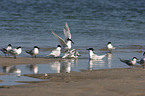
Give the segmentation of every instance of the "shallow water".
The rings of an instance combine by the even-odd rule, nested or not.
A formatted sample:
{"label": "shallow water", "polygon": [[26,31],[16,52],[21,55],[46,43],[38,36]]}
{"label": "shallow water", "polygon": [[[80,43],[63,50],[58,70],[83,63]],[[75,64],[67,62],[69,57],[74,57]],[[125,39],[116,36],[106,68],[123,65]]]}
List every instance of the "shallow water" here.
{"label": "shallow water", "polygon": [[[114,0],[81,0],[77,1],[73,0],[60,0],[62,1],[54,0],[0,0],[0,33],[1,33],[0,38],[1,38],[0,43],[0,47],[6,47],[10,43],[14,47],[21,46],[23,51],[18,57],[31,57],[25,53],[25,50],[31,49],[36,45],[41,48],[38,57],[45,57],[50,53],[51,49],[55,48],[59,43],[55,37],[51,33],[51,29],[61,37],[64,38],[63,31],[64,25],[66,21],[69,25],[72,36],[72,40],[76,43],[71,46],[76,49],[80,52],[81,56],[77,61],[77,64],[75,64],[75,67],[72,67],[68,70],[74,71],[78,71],[81,69],[93,70],[96,69],[121,68],[125,68],[129,66],[120,62],[118,58],[129,59],[135,56],[140,59],[142,58],[142,54],[145,50],[145,42],[144,44],[145,38],[145,27],[144,29],[145,23],[145,0],[122,0],[118,1]],[[88,57],[88,52],[86,49],[90,47],[94,48],[97,54],[103,54],[108,53],[104,50],[106,45],[110,40],[117,49],[113,51],[112,55],[105,58],[101,61],[89,61]],[[51,73],[52,72],[56,73],[61,71],[52,70],[50,64],[41,64],[40,66],[48,66],[45,72]],[[26,65],[17,66],[22,70],[26,69],[27,71],[22,72],[22,74],[27,73],[29,74],[34,73],[29,71],[28,72],[28,68],[21,68],[21,67]],[[5,56],[1,51],[0,54],[1,56]],[[44,67],[38,69],[45,69]],[[42,71],[39,70],[38,73]],[[62,67],[63,71],[65,72]],[[63,56],[63,54],[60,55]]]}
{"label": "shallow water", "polygon": [[20,81],[26,81],[24,82],[29,81],[36,81],[34,82],[38,81],[41,82],[39,81],[44,81],[44,80],[33,78],[28,77],[24,76],[19,76],[21,77],[14,75],[1,75],[0,77],[0,81],[1,80],[4,82],[0,82],[0,86],[9,86],[16,85],[25,84],[29,84],[27,83],[17,83]]}

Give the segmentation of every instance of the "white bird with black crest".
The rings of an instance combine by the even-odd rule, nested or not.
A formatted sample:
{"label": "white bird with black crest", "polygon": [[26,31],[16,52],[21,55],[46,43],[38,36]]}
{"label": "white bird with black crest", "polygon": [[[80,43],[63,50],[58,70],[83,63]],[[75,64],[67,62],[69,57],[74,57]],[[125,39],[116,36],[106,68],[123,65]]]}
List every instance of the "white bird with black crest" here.
{"label": "white bird with black crest", "polygon": [[145,63],[145,51],[143,54],[143,58],[138,62],[136,63],[139,63],[144,69]]}
{"label": "white bird with black crest", "polygon": [[115,49],[117,48],[115,47],[110,43],[112,42],[108,42],[107,45],[107,50],[111,51],[110,52]]}
{"label": "white bird with black crest", "polygon": [[12,45],[10,44],[9,43],[7,48],[1,48],[1,50],[5,55],[5,57],[8,53],[9,56],[9,52],[12,48]]}
{"label": "white bird with black crest", "polygon": [[33,46],[35,47],[31,50],[24,51],[27,53],[31,55],[33,59],[34,56],[36,59],[36,55],[40,54],[39,53],[39,49],[41,49],[37,46]]}
{"label": "white bird with black crest", "polygon": [[16,58],[16,56],[20,55],[22,51],[22,50],[21,46],[18,47],[10,50],[9,53],[14,56],[15,60]]}
{"label": "white bird with black crest", "polygon": [[134,57],[130,60],[125,60],[120,58],[120,61],[128,65],[128,66],[132,66],[132,68],[135,64],[136,65],[138,59],[135,57]]}
{"label": "white bird with black crest", "polygon": [[71,49],[72,45],[71,47],[71,43],[75,44],[74,43],[71,38],[71,35],[67,22],[64,27],[64,31],[65,39],[63,40],[62,38],[52,31],[52,33],[58,40],[62,47],[64,47],[64,49],[65,51]]}
{"label": "white bird with black crest", "polygon": [[93,52],[95,50],[92,48],[90,48],[86,50],[89,50],[89,58],[93,60],[99,60],[104,58],[107,54],[102,55],[98,55]]}
{"label": "white bird with black crest", "polygon": [[60,56],[61,52],[61,46],[59,45],[58,44],[56,48],[52,50],[52,52],[48,55],[46,56],[51,56],[56,57]]}
{"label": "white bird with black crest", "polygon": [[65,52],[64,56],[61,58],[79,58],[77,57],[81,56],[77,50],[75,49],[71,49],[73,50],[67,50],[69,51]]}

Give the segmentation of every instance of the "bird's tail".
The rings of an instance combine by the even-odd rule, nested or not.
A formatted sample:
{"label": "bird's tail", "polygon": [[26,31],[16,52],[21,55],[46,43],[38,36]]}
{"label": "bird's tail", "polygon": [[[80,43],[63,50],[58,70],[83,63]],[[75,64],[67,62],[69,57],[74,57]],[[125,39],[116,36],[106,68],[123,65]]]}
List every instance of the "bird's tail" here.
{"label": "bird's tail", "polygon": [[29,51],[24,51],[27,53],[29,53]]}

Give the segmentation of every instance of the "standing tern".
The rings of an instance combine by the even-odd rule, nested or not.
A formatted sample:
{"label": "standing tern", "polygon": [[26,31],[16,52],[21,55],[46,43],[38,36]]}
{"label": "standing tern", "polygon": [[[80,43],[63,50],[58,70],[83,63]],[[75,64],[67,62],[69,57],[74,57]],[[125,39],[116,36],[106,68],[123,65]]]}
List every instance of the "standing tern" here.
{"label": "standing tern", "polygon": [[20,46],[14,49],[11,49],[9,52],[10,54],[14,56],[15,60],[16,58],[16,56],[21,54],[22,50]]}
{"label": "standing tern", "polygon": [[37,46],[33,46],[35,47],[31,50],[25,51],[27,53],[31,55],[33,59],[34,56],[36,59],[36,55],[38,55],[39,51],[40,48]]}
{"label": "standing tern", "polygon": [[138,64],[142,65],[143,69],[145,65],[145,51],[143,54],[144,57],[138,62],[136,63],[140,63]]}
{"label": "standing tern", "polygon": [[117,48],[112,46],[114,45],[111,44],[111,42],[108,42],[107,45],[107,50],[111,51],[110,52],[115,49]]}
{"label": "standing tern", "polygon": [[129,66],[134,66],[136,63],[138,59],[135,57],[134,57],[130,60],[128,60],[120,59],[121,62],[125,63]]}
{"label": "standing tern", "polygon": [[11,43],[10,45],[9,43],[7,48],[1,48],[1,50],[5,55],[5,57],[7,53],[9,56],[9,52],[12,48]]}
{"label": "standing tern", "polygon": [[52,51],[49,55],[46,56],[49,56],[58,57],[61,53],[61,46],[59,45],[57,45],[57,48],[53,50]]}
{"label": "standing tern", "polygon": [[65,50],[67,50],[71,49],[72,45],[71,47],[71,43],[75,44],[74,43],[71,39],[71,34],[67,23],[66,22],[64,29],[64,33],[65,37],[64,41],[62,38],[52,31],[52,34],[57,38],[59,42],[62,46],[62,48],[63,46]]}
{"label": "standing tern", "polygon": [[99,56],[93,53],[94,48],[93,50],[93,48],[90,48],[86,50],[89,50],[89,58],[95,60],[95,59],[98,60],[102,59],[108,54],[100,55]]}

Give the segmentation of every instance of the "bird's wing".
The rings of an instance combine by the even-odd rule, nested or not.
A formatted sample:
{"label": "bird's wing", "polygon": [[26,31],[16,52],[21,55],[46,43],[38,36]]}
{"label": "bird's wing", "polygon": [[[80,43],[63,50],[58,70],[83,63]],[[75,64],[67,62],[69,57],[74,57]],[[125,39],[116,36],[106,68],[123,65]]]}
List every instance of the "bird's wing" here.
{"label": "bird's wing", "polygon": [[64,29],[65,41],[69,38],[70,39],[71,39],[71,35],[69,27],[67,23],[66,23],[64,27]]}
{"label": "bird's wing", "polygon": [[29,54],[33,54],[34,52],[33,48],[32,50],[30,50],[24,51]]}
{"label": "bird's wing", "polygon": [[103,59],[106,55],[107,54],[103,55],[99,55],[99,56],[95,54],[93,54],[93,57],[97,59]]}
{"label": "bird's wing", "polygon": [[143,64],[145,63],[144,58],[143,57],[139,62],[136,63]]}
{"label": "bird's wing", "polygon": [[132,64],[131,61],[132,60],[126,60],[120,59],[120,61],[125,63],[128,64]]}
{"label": "bird's wing", "polygon": [[17,54],[16,50],[17,52],[17,49],[12,49],[8,52],[13,55]]}
{"label": "bird's wing", "polygon": [[60,44],[64,47],[68,46],[67,45],[64,40],[55,33],[52,31],[51,31],[53,35],[57,38]]}
{"label": "bird's wing", "polygon": [[49,55],[46,56],[52,56],[50,55],[57,56],[59,54],[59,50],[55,49],[53,50],[52,51]]}

